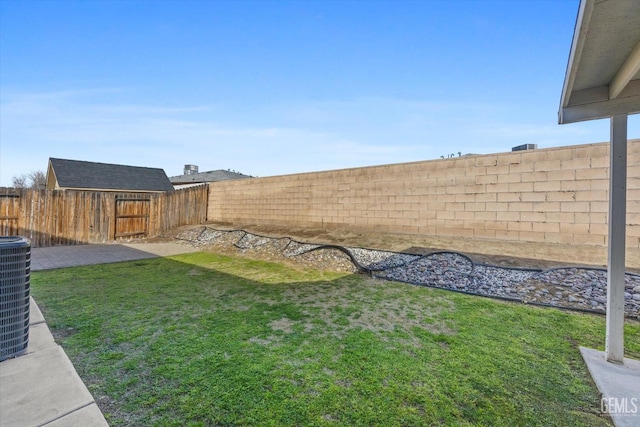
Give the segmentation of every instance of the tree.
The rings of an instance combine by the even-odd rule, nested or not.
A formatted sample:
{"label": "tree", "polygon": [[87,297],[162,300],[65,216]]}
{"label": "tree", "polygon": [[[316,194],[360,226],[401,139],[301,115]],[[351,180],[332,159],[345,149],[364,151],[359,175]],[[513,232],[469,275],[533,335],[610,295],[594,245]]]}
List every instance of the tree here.
{"label": "tree", "polygon": [[12,178],[12,186],[15,188],[27,188],[27,178],[25,174],[21,174],[23,175],[15,176],[15,174]]}
{"label": "tree", "polygon": [[12,178],[13,187],[18,188],[25,188],[38,189],[38,190],[46,188],[46,174],[39,170],[37,171],[33,171],[27,174],[25,174],[14,176]]}

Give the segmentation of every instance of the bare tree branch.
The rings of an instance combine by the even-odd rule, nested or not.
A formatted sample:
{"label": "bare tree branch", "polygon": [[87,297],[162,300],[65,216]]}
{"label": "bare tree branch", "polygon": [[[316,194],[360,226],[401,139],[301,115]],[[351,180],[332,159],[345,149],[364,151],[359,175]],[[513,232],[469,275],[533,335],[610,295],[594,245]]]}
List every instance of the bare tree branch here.
{"label": "bare tree branch", "polygon": [[37,171],[33,171],[27,174],[16,175],[12,177],[12,181],[13,187],[17,188],[21,188],[42,189],[46,188],[46,174],[39,170]]}
{"label": "bare tree branch", "polygon": [[16,176],[12,176],[12,186],[16,188],[27,188],[27,176],[24,174]]}
{"label": "bare tree branch", "polygon": [[46,188],[46,176],[43,171],[37,170],[39,171],[34,171],[32,172],[28,175],[30,180],[30,186],[32,189],[36,189],[40,190]]}

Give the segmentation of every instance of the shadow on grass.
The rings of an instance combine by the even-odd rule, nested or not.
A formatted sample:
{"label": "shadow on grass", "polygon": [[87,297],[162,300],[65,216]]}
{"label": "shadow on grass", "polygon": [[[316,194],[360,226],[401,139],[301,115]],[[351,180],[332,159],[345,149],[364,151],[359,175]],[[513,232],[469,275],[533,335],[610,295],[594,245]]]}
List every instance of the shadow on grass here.
{"label": "shadow on grass", "polygon": [[[359,275],[309,270],[280,264],[201,252],[182,256],[37,272],[32,275],[32,291],[52,330],[112,425],[607,425],[609,421],[599,415],[599,397],[575,345],[598,347],[604,340],[604,321],[601,317],[519,305],[399,283],[378,281]],[[637,322],[629,322],[627,336],[637,337],[640,328]],[[639,342],[628,344],[631,353],[640,354]]]}

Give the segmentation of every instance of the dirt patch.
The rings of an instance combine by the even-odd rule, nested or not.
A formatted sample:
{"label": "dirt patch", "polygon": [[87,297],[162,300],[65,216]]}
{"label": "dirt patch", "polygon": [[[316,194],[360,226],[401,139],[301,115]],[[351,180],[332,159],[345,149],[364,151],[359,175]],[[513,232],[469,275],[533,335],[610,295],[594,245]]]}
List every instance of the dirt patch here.
{"label": "dirt patch", "polygon": [[275,337],[271,336],[266,339],[264,339],[257,337],[251,337],[248,341],[251,343],[266,346],[273,344],[274,341],[276,341]]}
{"label": "dirt patch", "polygon": [[293,333],[293,327],[295,322],[285,317],[268,323],[272,330],[276,331],[280,331],[286,333]]}
{"label": "dirt patch", "polygon": [[[379,335],[396,330],[400,328],[411,336],[413,327],[429,331],[435,334],[454,334],[444,323],[436,320],[443,310],[453,310],[454,308],[448,300],[436,298],[430,299],[430,310],[424,311],[424,301],[411,301],[402,289],[386,286],[380,286],[381,282],[371,279],[354,285],[353,287],[325,285],[317,285],[310,289],[302,287],[292,287],[283,294],[287,300],[302,307],[302,313],[315,319],[319,324],[308,323],[304,324],[305,330],[312,330],[317,326],[331,335],[341,338],[349,331],[358,329],[367,330]],[[292,328],[295,322],[290,321]]]}
{"label": "dirt patch", "polygon": [[307,267],[324,270],[328,270],[344,272],[355,272],[356,268],[351,260],[347,255],[340,251],[335,249],[326,249],[315,251],[307,252],[300,255],[295,258],[297,262]]}

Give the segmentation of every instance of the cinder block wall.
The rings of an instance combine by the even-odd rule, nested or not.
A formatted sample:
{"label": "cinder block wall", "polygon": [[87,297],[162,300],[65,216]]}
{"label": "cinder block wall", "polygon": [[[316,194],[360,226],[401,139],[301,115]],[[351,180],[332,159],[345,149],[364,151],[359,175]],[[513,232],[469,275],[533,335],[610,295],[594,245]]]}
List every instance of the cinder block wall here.
{"label": "cinder block wall", "polygon": [[[328,228],[349,228],[384,232],[536,242],[561,243],[602,246],[607,243],[609,144],[605,143],[475,156],[241,180],[210,183],[208,220],[215,222],[266,225],[289,225]],[[632,140],[628,147],[627,247],[640,248],[640,140]]]}

